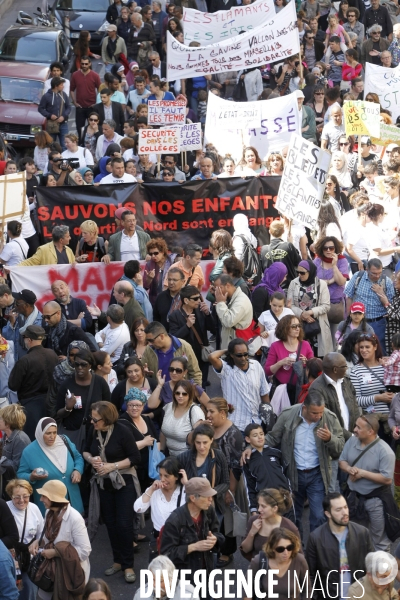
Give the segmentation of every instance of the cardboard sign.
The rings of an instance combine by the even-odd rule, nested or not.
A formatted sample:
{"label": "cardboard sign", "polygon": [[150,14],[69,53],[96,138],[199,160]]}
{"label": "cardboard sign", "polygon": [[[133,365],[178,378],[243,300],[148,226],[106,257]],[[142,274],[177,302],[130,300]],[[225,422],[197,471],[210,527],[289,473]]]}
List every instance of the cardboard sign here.
{"label": "cardboard sign", "polygon": [[192,123],[171,127],[168,129],[174,129],[178,132],[179,138],[179,151],[186,151],[197,150],[202,149],[202,140],[201,123]]}
{"label": "cardboard sign", "polygon": [[25,172],[21,172],[0,177],[0,223],[21,218],[25,211],[26,205],[26,176]]}
{"label": "cardboard sign", "polygon": [[398,145],[400,144],[400,129],[393,125],[388,125],[384,123],[380,123],[380,133],[379,138],[370,137],[372,144],[383,146],[387,146],[388,144],[395,143]]}
{"label": "cardboard sign", "polygon": [[380,105],[371,102],[359,101],[345,101],[343,106],[344,112],[345,127],[346,135],[366,135],[375,137],[379,137],[380,131]]}
{"label": "cardboard sign", "polygon": [[316,228],[318,215],[325,189],[326,180],[331,158],[330,152],[321,149],[298,135],[293,135],[290,144],[284,170],[279,189],[276,206],[277,210],[289,219],[293,219],[312,230]]}
{"label": "cardboard sign", "polygon": [[400,114],[400,65],[395,68],[387,68],[369,63],[365,63],[365,84],[364,99],[370,93],[374,93],[378,95],[382,108],[390,110],[394,123]]}
{"label": "cardboard sign", "polygon": [[192,78],[196,76],[246,69],[261,66],[282,60],[299,53],[300,49],[296,17],[295,2],[289,2],[289,4],[269,21],[243,34],[218,43],[195,48],[180,43],[167,31],[167,81],[174,81],[178,79]]}
{"label": "cardboard sign", "polygon": [[183,8],[183,17],[182,22],[184,33],[184,40],[186,45],[193,41],[197,41],[203,46],[209,45],[215,43],[237,36],[243,32],[255,29],[275,16],[275,8],[272,0],[259,0],[247,6],[235,6],[228,10],[221,10],[214,13],[204,13],[198,10],[187,8]]}
{"label": "cardboard sign", "polygon": [[259,128],[261,125],[261,101],[249,102],[237,102],[221,99],[213,93],[209,92],[208,97],[207,115],[206,119],[213,128],[216,127],[220,129],[231,129],[233,122],[238,129],[249,128]]}
{"label": "cardboard sign", "polygon": [[183,100],[167,101],[169,100],[148,100],[148,125],[168,125],[176,123],[184,124],[186,119],[186,102]]}
{"label": "cardboard sign", "polygon": [[168,153],[179,153],[179,133],[174,129],[143,129],[139,131],[139,135],[138,154],[148,154],[153,153],[157,154]]}

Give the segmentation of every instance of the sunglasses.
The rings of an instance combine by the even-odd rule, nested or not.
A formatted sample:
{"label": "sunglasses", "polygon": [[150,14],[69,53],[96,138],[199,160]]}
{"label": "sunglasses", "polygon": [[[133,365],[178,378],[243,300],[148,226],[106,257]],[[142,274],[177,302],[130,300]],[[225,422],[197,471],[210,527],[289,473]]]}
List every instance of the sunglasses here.
{"label": "sunglasses", "polygon": [[339,146],[348,146],[351,144],[348,142],[341,142],[340,141]]}
{"label": "sunglasses", "polygon": [[294,550],[294,544],[290,544],[287,546],[279,546],[275,548],[275,551],[279,553],[283,553],[285,550],[289,551],[289,552]]}
{"label": "sunglasses", "polygon": [[249,354],[247,351],[246,353],[242,353],[234,354],[235,357],[239,358],[248,357],[249,355]]}
{"label": "sunglasses", "polygon": [[90,416],[90,420],[94,423],[96,424],[97,423],[103,420],[102,418],[98,419],[91,417]]}
{"label": "sunglasses", "polygon": [[325,94],[322,92],[315,92],[314,96],[315,95],[319,95],[323,96]]}
{"label": "sunglasses", "polygon": [[201,299],[201,296],[197,296],[193,297],[190,297],[189,300],[197,301]]}
{"label": "sunglasses", "polygon": [[89,121],[98,123],[99,121],[98,119],[94,118],[89,118]]}
{"label": "sunglasses", "polygon": [[86,362],[78,362],[74,361],[74,367],[75,369],[80,368],[84,368],[90,365]]}
{"label": "sunglasses", "polygon": [[183,372],[183,368],[179,368],[169,367],[168,370],[171,374],[172,373],[176,372],[178,374],[182,374]]}
{"label": "sunglasses", "polygon": [[326,186],[332,186],[335,184],[332,182],[328,182],[327,181]]}
{"label": "sunglasses", "polygon": [[294,324],[290,326],[290,328],[295,329],[297,329],[301,327],[300,324]]}
{"label": "sunglasses", "polygon": [[373,334],[363,334],[359,337],[358,342],[358,343],[362,341],[369,340],[377,340],[376,336]]}
{"label": "sunglasses", "polygon": [[154,251],[156,252],[149,252],[149,255],[152,256],[157,256],[161,253],[158,251]]}
{"label": "sunglasses", "polygon": [[180,396],[187,397],[189,394],[186,392],[175,392],[175,396]]}
{"label": "sunglasses", "polygon": [[150,344],[154,342],[161,334],[158,334],[158,335],[151,339],[147,338],[147,342]]}
{"label": "sunglasses", "polygon": [[43,315],[43,319],[46,320],[50,320],[53,316],[59,312],[60,311],[57,311],[55,312],[50,315]]}
{"label": "sunglasses", "polygon": [[322,248],[324,249],[322,250],[327,251],[333,251],[335,250],[335,246],[327,246]]}
{"label": "sunglasses", "polygon": [[308,274],[308,271],[303,271],[305,272],[297,270],[298,275],[300,275],[300,276]]}

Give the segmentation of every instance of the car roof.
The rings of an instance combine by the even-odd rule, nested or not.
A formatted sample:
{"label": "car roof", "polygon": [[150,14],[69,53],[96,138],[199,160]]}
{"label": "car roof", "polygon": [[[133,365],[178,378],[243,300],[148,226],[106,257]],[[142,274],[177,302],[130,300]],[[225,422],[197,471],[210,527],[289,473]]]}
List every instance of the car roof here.
{"label": "car roof", "polygon": [[46,81],[49,74],[49,66],[38,64],[13,61],[0,61],[0,77],[23,78],[31,80]]}
{"label": "car roof", "polygon": [[5,32],[5,37],[30,37],[40,39],[56,39],[59,35],[61,31],[56,29],[45,27],[35,27],[29,26],[13,25]]}

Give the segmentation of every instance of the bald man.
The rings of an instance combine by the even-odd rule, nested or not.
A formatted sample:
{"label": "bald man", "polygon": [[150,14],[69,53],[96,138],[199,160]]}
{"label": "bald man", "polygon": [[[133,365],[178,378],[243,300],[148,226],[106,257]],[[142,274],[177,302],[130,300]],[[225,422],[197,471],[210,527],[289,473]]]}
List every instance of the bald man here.
{"label": "bald man", "polygon": [[67,356],[67,350],[70,343],[77,340],[86,342],[92,352],[96,351],[98,348],[81,328],[68,321],[62,311],[60,304],[55,301],[49,301],[44,305],[43,312],[43,318],[44,322],[47,327],[46,331],[47,335],[46,342],[46,347],[54,350],[58,356],[60,361],[64,360]]}
{"label": "bald man", "polygon": [[[123,307],[124,311],[124,320],[130,330],[134,321],[139,318],[146,318],[144,313],[140,305],[134,297],[134,291],[132,285],[127,281],[118,281],[114,287],[113,294],[117,303]],[[94,307],[89,307],[89,310],[92,316],[97,316],[100,322],[106,322],[106,314],[99,309],[95,304]]]}
{"label": "bald man", "polygon": [[[342,354],[337,352],[327,353],[322,362],[323,373],[310,385],[309,394],[312,397],[324,398],[326,407],[336,415],[343,430],[344,437],[346,441],[351,437],[357,420],[361,413],[361,410],[358,405],[355,390],[349,378],[346,374],[347,368],[347,364],[346,360]],[[338,461],[332,461],[332,475],[329,492],[336,492],[336,484],[338,472]]]}
{"label": "bald man", "polygon": [[62,312],[70,323],[82,328],[85,331],[91,328],[92,322],[92,317],[87,307],[86,303],[83,299],[75,298],[71,296],[69,287],[67,283],[61,280],[57,280],[52,283],[51,289],[54,295],[56,301],[61,307]]}

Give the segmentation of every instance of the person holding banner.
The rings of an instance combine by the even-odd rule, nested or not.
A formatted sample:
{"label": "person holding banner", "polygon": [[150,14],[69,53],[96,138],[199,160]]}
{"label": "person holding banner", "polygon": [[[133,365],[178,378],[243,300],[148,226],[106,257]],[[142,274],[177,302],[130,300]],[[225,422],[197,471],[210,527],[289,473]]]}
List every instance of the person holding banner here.
{"label": "person holding banner", "polygon": [[263,164],[261,159],[256,148],[252,146],[248,146],[243,149],[242,157],[235,171],[235,176],[254,176],[262,173],[263,168]]}

